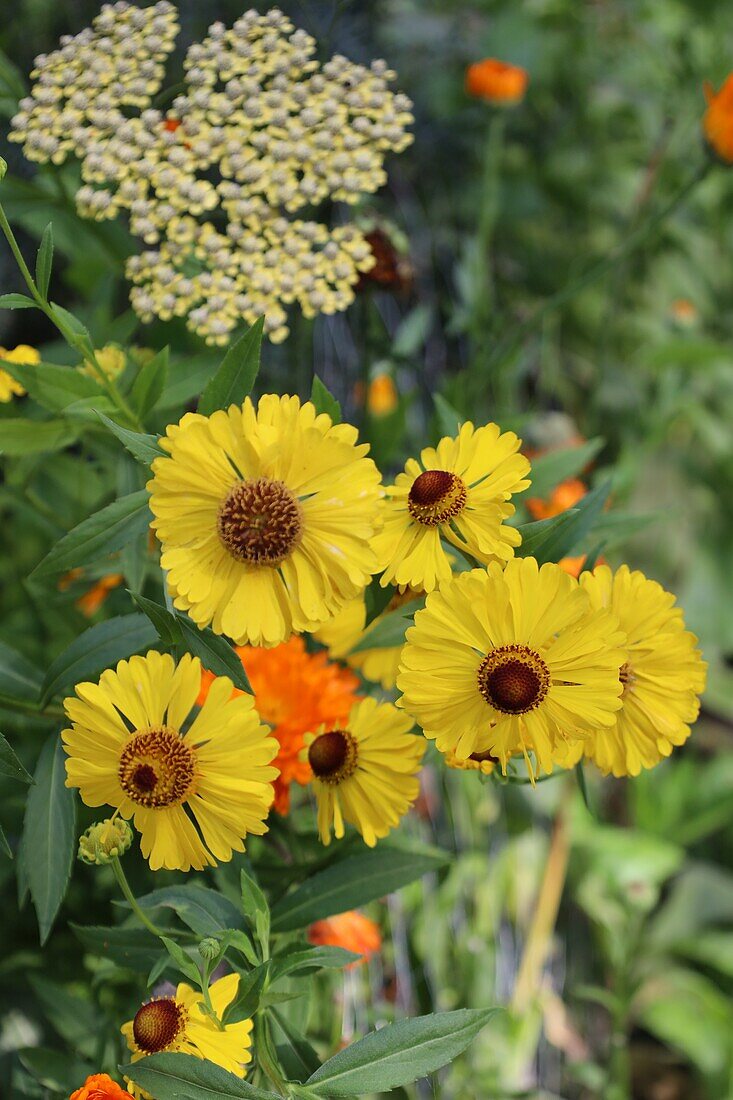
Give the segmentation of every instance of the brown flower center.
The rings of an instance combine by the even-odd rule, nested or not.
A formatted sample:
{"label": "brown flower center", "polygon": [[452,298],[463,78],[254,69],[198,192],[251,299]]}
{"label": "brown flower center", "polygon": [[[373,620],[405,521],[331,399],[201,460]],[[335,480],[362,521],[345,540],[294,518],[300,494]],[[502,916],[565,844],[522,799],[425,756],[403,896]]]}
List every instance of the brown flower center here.
{"label": "brown flower center", "polygon": [[480,763],[487,761],[494,763],[499,763],[498,758],[492,755],[491,751],[483,751],[470,754],[469,759]]}
{"label": "brown flower center", "polygon": [[343,730],[335,730],[319,735],[311,744],[308,751],[308,761],[315,776],[326,784],[337,785],[354,773],[357,761],[357,743],[352,734]]}
{"label": "brown flower center", "polygon": [[500,712],[511,715],[519,715],[535,709],[545,697],[550,685],[550,672],[542,658],[536,652],[525,646],[515,644],[496,647],[484,659],[478,669],[478,688],[485,701]]}
{"label": "brown flower center", "polygon": [[302,537],[302,509],[298,500],[283,482],[264,478],[251,481],[241,481],[234,485],[220,508],[217,521],[217,530],[222,543],[232,556],[241,561],[256,565],[277,566],[287,558]]}
{"label": "brown flower center", "polygon": [[137,732],[128,740],[121,754],[118,772],[120,784],[124,791],[136,804],[152,808],[159,808],[181,803],[185,798],[193,783],[195,771],[195,759],[193,751],[184,743],[178,732],[168,727],[161,727]]}
{"label": "brown flower center", "polygon": [[619,679],[622,685],[622,697],[624,697],[632,688],[636,680],[636,676],[632,668],[629,663],[624,663],[621,667],[619,673]]}
{"label": "brown flower center", "polygon": [[419,475],[412,484],[408,496],[408,509],[412,517],[418,522],[427,526],[436,526],[449,521],[461,513],[467,502],[467,489],[465,483],[455,474],[441,470],[427,470]]}
{"label": "brown flower center", "polygon": [[143,1005],[135,1015],[132,1026],[134,1040],[139,1049],[148,1054],[160,1052],[170,1047],[183,1031],[185,1023],[183,1006],[179,1005],[173,997],[152,1000]]}

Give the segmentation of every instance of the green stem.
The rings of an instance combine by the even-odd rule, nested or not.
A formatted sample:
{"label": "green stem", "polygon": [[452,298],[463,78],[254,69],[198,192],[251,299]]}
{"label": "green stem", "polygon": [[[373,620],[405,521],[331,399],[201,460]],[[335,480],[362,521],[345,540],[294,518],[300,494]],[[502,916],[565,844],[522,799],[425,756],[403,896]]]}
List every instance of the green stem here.
{"label": "green stem", "polygon": [[706,160],[693,174],[673,197],[659,210],[625,238],[609,255],[599,260],[579,276],[569,282],[546,301],[525,321],[498,343],[484,365],[485,370],[516,350],[524,337],[537,327],[547,315],[570,301],[579,293],[596,282],[637,249],[681,204],[705,176],[712,162]]}
{"label": "green stem", "polygon": [[286,1079],[283,1075],[271,1047],[271,1038],[268,1024],[265,1014],[259,1014],[256,1023],[256,1039],[255,1046],[259,1066],[273,1086],[284,1096],[290,1095],[290,1090]]}
{"label": "green stem", "polygon": [[20,713],[29,714],[39,717],[52,717],[65,718],[65,713],[62,707],[58,706],[50,706],[41,708],[37,703],[0,694],[0,707],[8,709],[14,710]]}
{"label": "green stem", "polygon": [[23,257],[3,207],[0,202],[0,228],[5,236],[31,296],[40,310],[46,315],[62,336],[69,346],[81,354],[89,361],[113,404],[137,431],[141,431],[142,427],[133,411],[114,383],[100,365],[90,339],[73,332],[57,313],[52,304],[41,294]]}
{"label": "green stem", "polygon": [[158,937],[162,936],[160,930],[152,923],[139,905],[130,887],[119,859],[118,857],[113,857],[111,864],[115,877],[125,898],[140,921],[154,936]]}

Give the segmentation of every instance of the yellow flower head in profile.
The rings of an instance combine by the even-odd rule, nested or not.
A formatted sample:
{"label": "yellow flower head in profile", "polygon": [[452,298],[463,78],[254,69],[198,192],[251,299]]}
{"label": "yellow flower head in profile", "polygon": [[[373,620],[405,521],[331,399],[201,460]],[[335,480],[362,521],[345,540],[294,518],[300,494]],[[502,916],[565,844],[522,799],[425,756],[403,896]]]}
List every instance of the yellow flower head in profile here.
{"label": "yellow flower head in profile", "polygon": [[[156,998],[142,1005],[133,1019],[122,1026],[121,1030],[132,1053],[132,1062],[160,1052],[177,1052],[208,1060],[241,1078],[245,1073],[244,1066],[251,1061],[251,1033],[253,1025],[250,1019],[220,1027],[205,1013],[203,995],[185,983],[180,983],[173,996]],[[209,989],[211,1005],[219,1020],[237,995],[239,984],[239,974],[230,974],[214,982]],[[128,1087],[136,1097],[147,1095],[137,1086],[128,1082]]]}
{"label": "yellow flower head in profile", "polygon": [[622,708],[615,714],[613,725],[598,730],[583,746],[585,754],[606,774],[636,776],[644,768],[651,768],[689,738],[690,727],[699,713],[699,695],[705,688],[706,666],[697,647],[697,638],[685,629],[681,608],[674,607],[675,597],[656,582],[623,564],[614,574],[608,566],[599,566],[591,573],[582,573],[581,584],[594,608],[610,608],[627,636],[625,661],[620,671]]}
{"label": "yellow flower head in profile", "polygon": [[392,487],[387,488],[384,529],[375,542],[380,568],[384,570],[381,584],[409,585],[429,592],[451,576],[450,556],[443,544],[444,539],[483,564],[509,560],[522,539],[519,533],[504,523],[515,511],[509,497],[528,487],[529,461],[517,451],[521,442],[513,432],[502,433],[496,423],[477,428],[469,422],[462,425],[457,438],[443,437],[436,448],[424,448],[419,461],[410,459]]}
{"label": "yellow flower head in profile", "polygon": [[187,654],[177,665],[171,656],[153,652],[118,662],[116,669],[104,671],[98,683],[81,683],[63,704],[72,727],[61,731],[66,754],[67,787],[77,787],[87,806],[112,805],[141,832],[141,849],[152,869],[191,870],[231,859],[232,851],[244,851],[244,836],[266,832],[264,822],[273,798],[272,782],[279,772],[270,765],[279,747],[255,712],[252,697],[244,693],[232,697],[233,685],[226,676],[215,679],[203,704],[188,725],[201,685],[201,663]]}
{"label": "yellow flower head in profile", "polygon": [[[37,350],[27,345],[19,345],[10,351],[0,347],[0,362],[16,363],[22,365],[37,365],[40,361],[40,355]],[[11,401],[14,396],[23,396],[26,392],[25,388],[8,372],[0,368],[0,402],[5,403]]]}
{"label": "yellow flower head in profile", "polygon": [[376,567],[371,541],[381,517],[381,477],[352,425],[334,425],[329,417],[296,397],[265,395],[256,409],[248,397],[243,405],[209,415],[187,414],[160,442],[170,455],[154,460],[149,488],[155,529],[162,546],[162,565],[176,606],[187,611],[200,627],[207,625],[241,644],[272,646],[326,621],[365,587]]}
{"label": "yellow flower head in profile", "polygon": [[453,752],[446,753],[444,757],[444,761],[447,767],[458,770],[477,771],[485,775],[490,775],[500,761],[496,758],[488,751],[473,752],[469,757],[463,759],[459,757]]}
{"label": "yellow flower head in profile", "polygon": [[465,571],[428,596],[425,609],[415,613],[415,625],[409,629],[397,683],[403,695],[399,703],[418,721],[427,737],[435,739],[438,749],[462,759],[487,752],[500,761],[504,772],[511,754],[533,752],[541,770],[552,771],[554,747],[565,739],[581,738],[599,727],[612,727],[621,704],[619,670],[626,655],[621,647],[625,638],[609,611],[594,611],[580,584],[553,563],[539,567],[533,558],[512,559],[503,572],[496,562],[486,570]]}
{"label": "yellow flower head in profile", "polygon": [[418,773],[425,747],[422,739],[410,734],[413,724],[410,718],[390,704],[367,698],[355,704],[343,729],[323,729],[306,737],[307,758],[313,773],[313,785],[318,805],[318,827],[321,840],[326,845],[331,842],[331,829],[339,840],[345,835],[344,822],[352,824],[361,834],[366,844],[372,847],[396,825],[414,801],[419,791]]}
{"label": "yellow flower head in profile", "polygon": [[[109,344],[100,349],[95,349],[95,358],[98,365],[108,379],[115,380],[124,370],[126,363],[126,357],[124,351],[115,345]],[[86,359],[79,370],[95,379],[99,379],[98,373],[93,363]]]}
{"label": "yellow flower head in profile", "polygon": [[[316,639],[327,646],[332,657],[346,662],[350,667],[360,671],[365,679],[380,684],[387,691],[395,686],[403,645],[359,649],[356,653],[350,651],[364,637],[367,612],[364,596],[362,595],[346,604],[341,611],[316,632]],[[376,628],[384,616],[405,604],[421,597],[425,594],[405,586],[395,592],[385,609],[368,628]]]}

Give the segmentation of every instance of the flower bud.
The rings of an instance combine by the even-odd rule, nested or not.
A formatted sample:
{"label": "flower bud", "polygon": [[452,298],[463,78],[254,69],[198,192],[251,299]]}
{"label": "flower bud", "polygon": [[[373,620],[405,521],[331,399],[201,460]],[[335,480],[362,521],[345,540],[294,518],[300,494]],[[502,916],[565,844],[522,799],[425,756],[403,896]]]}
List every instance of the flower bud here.
{"label": "flower bud", "polygon": [[220,951],[220,942],[214,937],[207,937],[202,939],[198,946],[198,950],[201,956],[205,961],[209,962],[215,959],[218,955]]}
{"label": "flower bud", "polygon": [[79,840],[78,857],[82,862],[99,866],[109,864],[112,859],[123,855],[131,845],[133,837],[131,828],[127,821],[118,817],[93,824],[82,835]]}

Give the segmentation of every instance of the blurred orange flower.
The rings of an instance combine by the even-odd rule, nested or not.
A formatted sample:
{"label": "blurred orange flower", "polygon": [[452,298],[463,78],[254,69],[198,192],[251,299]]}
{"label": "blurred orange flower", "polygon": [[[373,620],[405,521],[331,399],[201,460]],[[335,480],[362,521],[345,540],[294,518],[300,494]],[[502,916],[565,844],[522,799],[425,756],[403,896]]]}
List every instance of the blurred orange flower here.
{"label": "blurred orange flower", "polygon": [[687,299],[677,299],[672,302],[670,309],[670,313],[673,320],[682,327],[690,327],[696,323],[699,316],[697,308],[692,302]]}
{"label": "blurred orange flower", "polygon": [[132,1096],[106,1074],[96,1074],[88,1077],[85,1084],[71,1094],[70,1100],[133,1100]]}
{"label": "blurred orange flower", "polygon": [[105,601],[110,591],[124,582],[124,574],[116,573],[107,575],[101,578],[85,593],[76,601],[76,605],[86,617],[91,617]]}
{"label": "blurred orange flower", "polygon": [[[273,727],[273,733],[281,745],[274,763],[281,771],[275,785],[274,808],[281,814],[288,813],[290,783],[295,782],[304,785],[311,780],[311,771],[307,761],[300,761],[299,755],[304,746],[304,734],[316,731],[323,723],[332,726],[346,721],[352,706],[358,697],[359,680],[351,671],[329,660],[325,652],[308,653],[302,636],[294,636],[286,642],[272,648],[235,647],[252,686],[256,707],[262,719]],[[205,700],[214,675],[203,669],[201,689],[197,702],[200,706]]]}
{"label": "blurred orange flower", "polygon": [[513,105],[519,103],[524,97],[528,82],[528,72],[522,68],[493,58],[487,58],[469,66],[466,72],[465,88],[468,94],[496,105]]}
{"label": "blurred orange flower", "polygon": [[703,130],[708,143],[717,155],[727,163],[733,163],[733,74],[730,73],[717,94],[709,82],[704,83],[704,93],[708,105],[703,120]]}
{"label": "blurred orange flower", "polygon": [[557,485],[548,499],[536,498],[530,498],[526,501],[527,507],[534,519],[539,520],[547,519],[560,514],[573,506],[586,495],[587,489],[584,483],[578,478],[569,478]]}
{"label": "blurred orange flower", "polygon": [[398,401],[398,393],[393,378],[388,373],[380,373],[370,381],[367,394],[367,409],[375,417],[387,416],[396,409]]}
{"label": "blurred orange flower", "polygon": [[382,943],[380,929],[376,923],[358,911],[353,910],[318,921],[311,925],[308,930],[308,939],[310,943],[319,946],[336,946],[363,956],[362,960],[350,964],[349,969],[360,965],[380,951]]}

